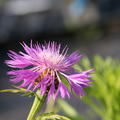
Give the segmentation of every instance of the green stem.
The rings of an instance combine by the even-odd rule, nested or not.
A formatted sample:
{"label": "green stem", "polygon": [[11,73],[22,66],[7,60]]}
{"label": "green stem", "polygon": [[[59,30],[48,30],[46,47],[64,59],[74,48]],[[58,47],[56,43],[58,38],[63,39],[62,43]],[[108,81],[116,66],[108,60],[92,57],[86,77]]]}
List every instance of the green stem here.
{"label": "green stem", "polygon": [[36,95],[31,109],[27,118],[27,120],[35,120],[35,118],[37,114],[43,105],[46,99],[46,95],[42,96],[40,95]]}

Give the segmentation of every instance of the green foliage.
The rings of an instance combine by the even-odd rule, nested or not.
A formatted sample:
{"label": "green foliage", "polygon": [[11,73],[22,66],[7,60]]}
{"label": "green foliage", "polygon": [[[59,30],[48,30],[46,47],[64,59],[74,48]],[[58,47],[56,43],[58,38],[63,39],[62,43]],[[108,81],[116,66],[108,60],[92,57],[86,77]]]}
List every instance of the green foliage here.
{"label": "green foliage", "polygon": [[68,81],[64,76],[59,73],[59,76],[62,82],[68,89],[69,91],[70,89],[70,85]]}
{"label": "green foliage", "polygon": [[72,120],[68,118],[57,114],[51,113],[44,113],[40,115],[35,119],[38,120]]}
{"label": "green foliage", "polygon": [[[111,58],[110,57],[104,60],[103,58],[99,56],[95,56],[93,59],[92,64],[93,62],[93,68],[97,69],[96,70],[93,75],[92,74],[94,80],[92,85],[88,88],[86,90],[87,94],[83,99],[85,103],[89,105],[100,115],[103,120],[119,120],[120,118],[120,61],[116,60],[115,60]],[[89,69],[90,64],[90,60],[87,59],[89,58],[83,58],[82,63],[82,68],[87,69]]]}
{"label": "green foliage", "polygon": [[60,108],[66,115],[67,116],[70,118],[72,119],[70,120],[83,120],[83,118],[72,106],[65,101],[61,99],[57,99],[59,100],[57,102]]}
{"label": "green foliage", "polygon": [[26,92],[26,89],[22,88],[18,88],[15,86],[14,85],[15,88],[14,89],[10,89],[0,90],[0,93],[8,93],[6,92],[11,93],[24,93],[20,96],[26,96],[31,97],[35,95],[37,95],[32,91],[30,91],[30,90]]}
{"label": "green foliage", "polygon": [[14,93],[18,93],[25,92],[25,90],[23,89],[6,89],[4,90],[0,90],[1,93],[9,92]]}

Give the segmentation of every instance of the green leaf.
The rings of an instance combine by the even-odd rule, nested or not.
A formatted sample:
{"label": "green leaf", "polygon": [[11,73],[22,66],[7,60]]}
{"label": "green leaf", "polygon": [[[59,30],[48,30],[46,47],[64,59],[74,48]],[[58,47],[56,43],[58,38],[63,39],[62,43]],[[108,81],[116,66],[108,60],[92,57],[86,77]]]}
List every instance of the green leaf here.
{"label": "green leaf", "polygon": [[70,91],[71,88],[70,85],[69,81],[62,75],[59,73],[58,74],[62,82],[68,89]]}
{"label": "green leaf", "polygon": [[72,120],[68,118],[64,116],[63,116],[53,113],[44,113],[40,115],[35,119],[38,120],[49,120],[47,119],[52,120]]}
{"label": "green leaf", "polygon": [[24,89],[7,89],[3,90],[0,90],[1,93],[7,92],[16,93],[21,93],[27,91]]}
{"label": "green leaf", "polygon": [[16,89],[10,89],[0,90],[0,93],[4,93],[8,92],[13,93],[25,93],[20,96],[29,96],[30,97],[35,95],[35,93],[31,91],[26,92],[26,89],[22,88],[18,88],[14,86]]}
{"label": "green leaf", "polygon": [[29,91],[20,96],[26,96],[31,97],[35,95],[35,93],[31,91]]}

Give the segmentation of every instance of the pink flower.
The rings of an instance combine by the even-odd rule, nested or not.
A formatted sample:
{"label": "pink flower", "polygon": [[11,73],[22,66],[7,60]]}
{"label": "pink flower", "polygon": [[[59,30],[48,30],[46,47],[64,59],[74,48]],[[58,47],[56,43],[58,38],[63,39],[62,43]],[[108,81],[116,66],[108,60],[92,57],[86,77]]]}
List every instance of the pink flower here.
{"label": "pink flower", "polygon": [[19,52],[18,54],[13,51],[9,51],[8,55],[12,59],[10,60],[6,60],[6,64],[11,67],[13,68],[17,68],[17,70],[9,71],[8,74],[12,76],[10,81],[14,83],[15,84],[21,82],[23,82],[17,87],[22,88],[27,88],[27,91],[30,90],[34,91],[38,89],[40,89],[40,94],[44,95],[46,92],[48,95],[48,101],[51,96],[52,96],[55,100],[59,93],[60,93],[62,98],[65,98],[65,96],[70,96],[69,91],[67,87],[62,81],[61,77],[59,76],[63,76],[66,79],[70,86],[72,91],[73,91],[78,95],[83,96],[84,94],[83,87],[88,87],[91,81],[87,78],[91,77],[89,75],[95,69],[87,70],[89,71],[84,71],[80,73],[76,73],[73,67],[72,66],[77,63],[80,59],[82,55],[79,55],[78,51],[73,52],[71,55],[67,56],[67,48],[64,48],[60,53],[61,45],[54,42],[49,42],[48,44],[42,45],[38,44],[32,45],[32,40],[29,48],[24,42],[22,45],[25,51],[25,53],[23,52]]}

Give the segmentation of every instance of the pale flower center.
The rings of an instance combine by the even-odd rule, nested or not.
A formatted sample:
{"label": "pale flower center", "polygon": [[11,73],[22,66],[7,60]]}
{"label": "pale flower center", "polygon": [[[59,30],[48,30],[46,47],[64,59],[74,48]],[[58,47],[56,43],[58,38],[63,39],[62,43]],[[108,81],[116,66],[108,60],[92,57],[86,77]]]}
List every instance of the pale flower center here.
{"label": "pale flower center", "polygon": [[49,68],[51,69],[58,70],[60,68],[61,64],[64,59],[64,56],[56,52],[52,52],[48,51],[50,52],[46,51],[43,51],[43,52],[39,54],[39,55],[42,60],[44,65]]}

